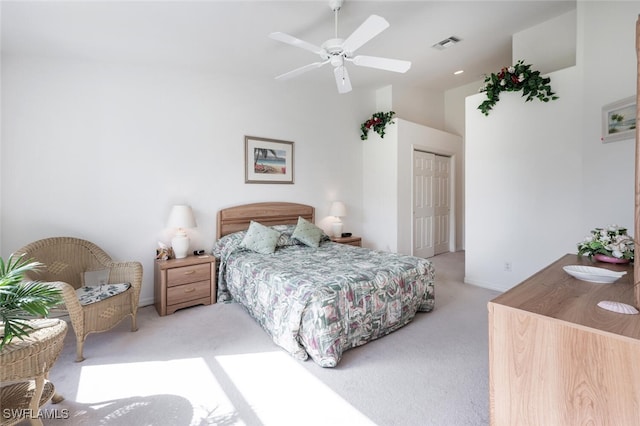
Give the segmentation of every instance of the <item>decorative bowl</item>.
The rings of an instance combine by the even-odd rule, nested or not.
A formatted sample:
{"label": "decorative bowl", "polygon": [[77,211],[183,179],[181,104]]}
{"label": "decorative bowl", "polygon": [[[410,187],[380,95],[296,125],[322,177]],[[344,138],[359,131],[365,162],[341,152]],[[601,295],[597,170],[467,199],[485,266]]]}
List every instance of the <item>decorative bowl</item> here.
{"label": "decorative bowl", "polygon": [[602,284],[606,284],[614,282],[627,273],[626,271],[619,272],[601,268],[579,265],[569,265],[563,267],[563,270],[572,276],[583,281]]}

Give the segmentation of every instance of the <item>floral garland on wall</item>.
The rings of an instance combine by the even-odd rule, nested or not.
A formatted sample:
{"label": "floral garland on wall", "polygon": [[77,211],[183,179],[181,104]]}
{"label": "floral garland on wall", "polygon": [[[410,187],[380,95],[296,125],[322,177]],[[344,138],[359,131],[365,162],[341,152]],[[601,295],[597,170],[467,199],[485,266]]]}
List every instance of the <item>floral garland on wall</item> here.
{"label": "floral garland on wall", "polygon": [[386,125],[390,123],[395,113],[393,110],[388,112],[377,112],[372,115],[369,119],[362,123],[360,128],[361,132],[361,140],[368,140],[368,131],[372,129],[379,134],[381,138],[384,138]]}
{"label": "floral garland on wall", "polygon": [[522,96],[526,97],[525,101],[530,101],[536,98],[543,102],[559,99],[552,91],[550,85],[550,77],[542,78],[539,71],[531,71],[531,65],[519,60],[515,65],[502,68],[499,73],[485,76],[484,85],[479,92],[486,92],[488,99],[481,103],[478,107],[484,115],[488,116],[490,112],[498,101],[500,92],[506,91],[510,92],[523,90]]}

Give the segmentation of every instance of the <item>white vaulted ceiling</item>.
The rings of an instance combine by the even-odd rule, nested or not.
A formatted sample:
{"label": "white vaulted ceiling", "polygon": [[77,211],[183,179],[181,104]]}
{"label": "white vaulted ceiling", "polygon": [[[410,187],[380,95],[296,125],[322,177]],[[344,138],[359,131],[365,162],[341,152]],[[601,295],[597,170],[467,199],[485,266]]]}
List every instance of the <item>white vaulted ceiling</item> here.
{"label": "white vaulted ceiling", "polygon": [[[268,36],[271,32],[281,31],[317,45],[334,36],[334,15],[326,1],[55,1],[1,1],[2,53],[166,66],[190,67],[223,74],[229,73],[253,79],[268,79],[317,60],[313,53],[272,40]],[[574,9],[576,1],[368,1],[346,0],[339,14],[339,36],[344,39],[371,14],[381,15],[391,26],[358,50],[358,54],[410,60],[413,66],[405,75],[349,65],[349,71],[354,89],[394,84],[438,90],[445,90],[475,81],[511,62],[511,38],[513,34]],[[331,67],[323,67],[282,83],[335,86]],[[430,46],[450,36],[459,37],[462,41],[448,49],[436,50]],[[452,75],[458,68],[466,71],[461,75]]]}

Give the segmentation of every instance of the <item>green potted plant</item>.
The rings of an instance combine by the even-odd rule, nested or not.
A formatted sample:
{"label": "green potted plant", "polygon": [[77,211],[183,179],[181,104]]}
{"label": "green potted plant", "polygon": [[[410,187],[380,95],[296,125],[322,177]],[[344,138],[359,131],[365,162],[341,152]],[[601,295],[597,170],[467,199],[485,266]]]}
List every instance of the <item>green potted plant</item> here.
{"label": "green potted plant", "polygon": [[15,337],[21,339],[33,329],[28,320],[37,317],[47,317],[50,309],[62,303],[62,299],[60,290],[49,285],[35,281],[24,282],[24,276],[26,272],[38,270],[43,264],[18,256],[10,255],[6,261],[0,257],[0,350]]}

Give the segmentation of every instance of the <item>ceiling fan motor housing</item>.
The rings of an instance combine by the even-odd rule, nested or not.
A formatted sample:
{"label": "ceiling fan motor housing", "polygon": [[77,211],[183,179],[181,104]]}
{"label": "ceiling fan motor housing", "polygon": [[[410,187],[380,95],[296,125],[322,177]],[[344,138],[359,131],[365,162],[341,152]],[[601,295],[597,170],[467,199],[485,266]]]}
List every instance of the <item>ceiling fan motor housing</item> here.
{"label": "ceiling fan motor housing", "polygon": [[336,11],[340,9],[342,7],[344,0],[329,0],[329,8],[330,6],[331,10]]}
{"label": "ceiling fan motor housing", "polygon": [[339,55],[343,53],[343,49],[342,45],[345,40],[338,38],[334,38],[326,41],[321,46],[328,54],[333,55]]}

